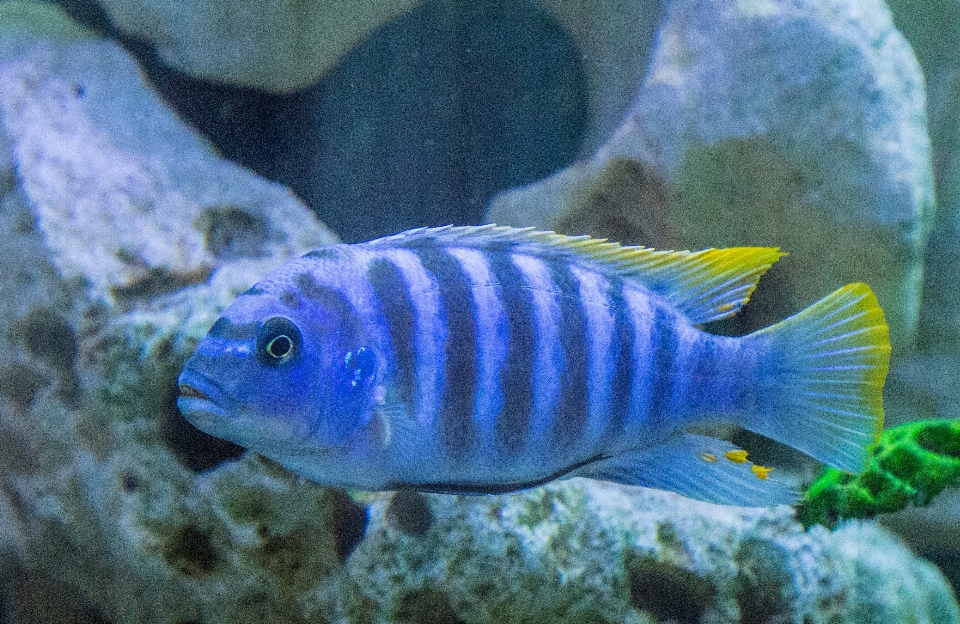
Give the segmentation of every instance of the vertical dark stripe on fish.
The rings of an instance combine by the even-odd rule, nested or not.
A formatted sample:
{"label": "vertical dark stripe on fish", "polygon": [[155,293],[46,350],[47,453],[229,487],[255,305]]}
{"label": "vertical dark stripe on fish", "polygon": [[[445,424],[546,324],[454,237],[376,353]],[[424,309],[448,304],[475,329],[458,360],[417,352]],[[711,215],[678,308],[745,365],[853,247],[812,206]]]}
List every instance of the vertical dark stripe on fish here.
{"label": "vertical dark stripe on fish", "polygon": [[300,299],[296,292],[292,290],[283,290],[278,296],[278,297],[282,304],[294,310],[299,308],[300,304]]}
{"label": "vertical dark stripe on fish", "polygon": [[653,366],[653,372],[647,414],[648,424],[652,427],[659,427],[669,413],[669,406],[672,398],[673,384],[675,376],[675,357],[678,344],[678,337],[674,324],[677,320],[665,311],[662,304],[653,303],[654,318],[651,327],[651,346]]}
{"label": "vertical dark stripe on fish", "polygon": [[471,282],[456,258],[440,248],[421,247],[414,250],[424,269],[434,277],[438,286],[447,329],[447,336],[444,352],[444,380],[438,415],[438,441],[441,450],[448,459],[463,460],[475,449],[478,439],[478,432],[473,414],[477,380],[476,322]]}
{"label": "vertical dark stripe on fish", "polygon": [[588,369],[587,318],[580,292],[580,282],[563,259],[550,261],[551,279],[559,290],[558,299],[560,310],[560,320],[558,330],[564,356],[564,367],[561,375],[559,401],[555,409],[556,418],[550,429],[550,449],[559,450],[581,441],[588,419]]}
{"label": "vertical dark stripe on fish", "polygon": [[487,257],[493,277],[499,285],[498,293],[506,315],[509,329],[506,360],[500,374],[500,385],[503,404],[495,425],[496,445],[508,456],[514,456],[523,450],[528,440],[528,433],[533,406],[533,380],[536,351],[533,295],[522,273],[514,263],[509,251],[489,251]]}
{"label": "vertical dark stripe on fish", "polygon": [[614,332],[608,354],[609,359],[614,363],[610,380],[610,404],[609,415],[602,439],[602,443],[609,443],[617,440],[623,433],[630,414],[632,389],[634,380],[634,370],[635,366],[633,358],[634,340],[634,325],[632,316],[632,309],[628,306],[623,293],[624,285],[622,280],[616,279],[611,282],[610,298],[611,310],[614,316]]}
{"label": "vertical dark stripe on fish", "polygon": [[395,378],[394,384],[397,398],[407,406],[411,413],[415,413],[414,398],[416,394],[415,374],[416,368],[415,335],[415,315],[408,287],[400,270],[394,263],[386,259],[376,259],[369,264],[367,278],[379,300],[383,317],[392,343],[394,359],[393,363]]}
{"label": "vertical dark stripe on fish", "polygon": [[262,323],[257,322],[252,322],[236,324],[231,321],[225,316],[221,316],[208,331],[209,337],[237,340],[252,340],[256,335]]}
{"label": "vertical dark stripe on fish", "polygon": [[685,376],[686,386],[686,395],[684,399],[684,406],[696,411],[711,410],[713,405],[720,405],[724,403],[724,397],[715,394],[717,390],[714,381],[721,351],[716,340],[709,337],[697,341],[693,350],[686,359],[685,369],[691,371]]}
{"label": "vertical dark stripe on fish", "polygon": [[[345,335],[355,335],[359,327],[359,320],[353,307],[344,294],[332,288],[320,284],[310,272],[304,271],[295,275],[293,279],[294,283],[300,292],[302,296],[317,303],[328,311],[334,313],[339,321],[343,326]],[[351,350],[357,345],[350,345]]]}

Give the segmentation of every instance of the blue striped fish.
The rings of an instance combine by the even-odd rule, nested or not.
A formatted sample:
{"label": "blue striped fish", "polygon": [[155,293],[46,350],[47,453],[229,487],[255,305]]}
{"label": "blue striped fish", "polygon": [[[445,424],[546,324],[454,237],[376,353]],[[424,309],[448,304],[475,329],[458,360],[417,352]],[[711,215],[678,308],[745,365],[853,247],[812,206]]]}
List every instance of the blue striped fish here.
{"label": "blue striped fish", "polygon": [[788,445],[832,466],[855,472],[864,468],[868,449],[883,428],[882,391],[890,353],[887,327],[875,296],[865,284],[850,284],[782,322],[739,339],[705,333],[697,325],[734,315],[750,296],[762,274],[783,255],[777,248],[749,247],[676,252],[624,246],[592,238],[489,225],[417,229],[360,244],[328,246],[283,265],[235,300],[211,328],[179,376],[181,413],[199,429],[262,453],[301,475],[324,484],[364,490],[404,489],[469,494],[510,492],[574,475],[672,491],[693,498],[722,504],[762,506],[796,501],[797,493],[729,442],[688,431],[705,423],[731,423]]}

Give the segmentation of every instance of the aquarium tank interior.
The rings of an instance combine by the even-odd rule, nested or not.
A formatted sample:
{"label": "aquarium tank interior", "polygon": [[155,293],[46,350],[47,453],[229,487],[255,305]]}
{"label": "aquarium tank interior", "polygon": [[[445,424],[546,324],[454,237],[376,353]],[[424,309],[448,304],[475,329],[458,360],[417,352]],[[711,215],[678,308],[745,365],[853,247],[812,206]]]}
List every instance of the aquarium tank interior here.
{"label": "aquarium tank interior", "polygon": [[960,0],[0,0],[0,624],[541,624],[960,624]]}

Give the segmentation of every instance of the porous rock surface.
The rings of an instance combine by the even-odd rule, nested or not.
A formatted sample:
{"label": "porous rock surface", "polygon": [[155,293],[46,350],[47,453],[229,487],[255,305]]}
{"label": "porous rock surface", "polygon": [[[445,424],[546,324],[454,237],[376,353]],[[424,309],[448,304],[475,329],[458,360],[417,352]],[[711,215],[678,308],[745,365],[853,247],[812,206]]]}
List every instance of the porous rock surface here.
{"label": "porous rock surface", "polygon": [[202,281],[219,262],[240,258],[284,257],[332,237],[317,223],[304,220],[305,208],[284,188],[256,178],[240,167],[216,157],[203,138],[184,127],[171,111],[154,99],[133,62],[119,46],[88,38],[58,47],[41,44],[11,50],[0,73],[0,107],[20,190],[29,203],[60,272],[68,279],[86,278],[93,296],[106,300],[132,296],[145,289],[160,291]]}
{"label": "porous rock surface", "polygon": [[922,325],[918,339],[921,347],[940,352],[949,357],[960,349],[960,290],[955,287],[956,277],[960,271],[960,149],[960,0],[933,0],[920,6],[909,0],[889,0],[889,5],[896,25],[910,43],[923,69],[927,84],[929,124],[937,202],[936,222],[927,249],[924,268],[925,287],[923,293]]}
{"label": "porous rock surface", "polygon": [[356,44],[378,27],[418,4],[422,0],[327,0],[323,2],[298,2],[291,0],[265,3],[258,0],[184,0],[173,3],[162,0],[98,0],[117,27],[130,34],[154,44],[162,58],[171,66],[189,74],[219,82],[226,82],[284,91],[305,87],[314,82]]}
{"label": "porous rock surface", "polygon": [[741,510],[696,503],[668,494],[577,479],[503,497],[466,497],[375,494],[355,496],[307,482],[256,455],[204,436],[186,425],[175,409],[175,381],[180,365],[226,303],[282,259],[334,240],[308,211],[283,190],[218,159],[151,95],[131,62],[111,43],[84,39],[0,45],[0,230],[0,343],[0,606],[11,621],[51,621],[72,609],[74,620],[129,623],[306,622],[768,622],[960,622],[954,597],[937,570],[874,525],[850,523],[833,532],[800,530],[788,508]]}
{"label": "porous rock surface", "polygon": [[[183,0],[174,4],[163,0],[97,0],[119,30],[152,44],[166,64],[185,73],[215,82],[236,84],[283,92],[310,86],[331,70],[351,49],[366,38],[378,36],[377,30],[422,4],[424,0],[336,0],[319,3],[275,2],[266,4],[257,0]],[[658,0],[536,0],[530,3],[549,13],[576,39],[587,78],[588,116],[583,145],[592,150],[599,146],[626,110],[646,66],[654,30],[663,6]],[[466,15],[462,5],[455,3],[438,3],[451,38],[458,36],[458,21]],[[414,36],[430,37],[430,33],[410,33]]]}
{"label": "porous rock surface", "polygon": [[644,78],[621,125],[591,159],[576,164],[539,183],[501,194],[491,203],[487,220],[503,224],[533,225],[575,233],[590,232],[617,240],[666,248],[701,248],[746,245],[775,245],[792,254],[772,269],[768,280],[782,285],[768,298],[761,287],[756,294],[772,320],[795,311],[848,282],[865,280],[874,288],[884,308],[896,346],[910,344],[917,326],[924,243],[932,222],[934,203],[922,73],[912,52],[880,0],[771,0],[767,1],[681,0],[667,4]]}

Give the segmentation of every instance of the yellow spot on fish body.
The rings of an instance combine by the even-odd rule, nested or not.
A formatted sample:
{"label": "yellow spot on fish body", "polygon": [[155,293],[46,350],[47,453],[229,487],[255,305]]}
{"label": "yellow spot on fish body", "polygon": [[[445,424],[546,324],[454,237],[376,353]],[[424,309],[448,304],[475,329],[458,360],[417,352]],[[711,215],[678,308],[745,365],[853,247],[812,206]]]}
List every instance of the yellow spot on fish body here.
{"label": "yellow spot on fish body", "polygon": [[718,458],[714,455],[710,453],[705,452],[700,454],[700,456],[704,461],[711,462],[716,462]]}
{"label": "yellow spot on fish body", "polygon": [[723,313],[728,312],[736,308],[736,304],[728,303],[718,306],[717,310],[719,313]]}
{"label": "yellow spot on fish body", "polygon": [[762,480],[767,480],[769,473],[774,469],[756,465],[750,466],[756,477]]}
{"label": "yellow spot on fish body", "polygon": [[748,456],[748,452],[744,450],[732,450],[725,453],[725,457],[732,462],[738,464],[742,464],[746,462]]}

